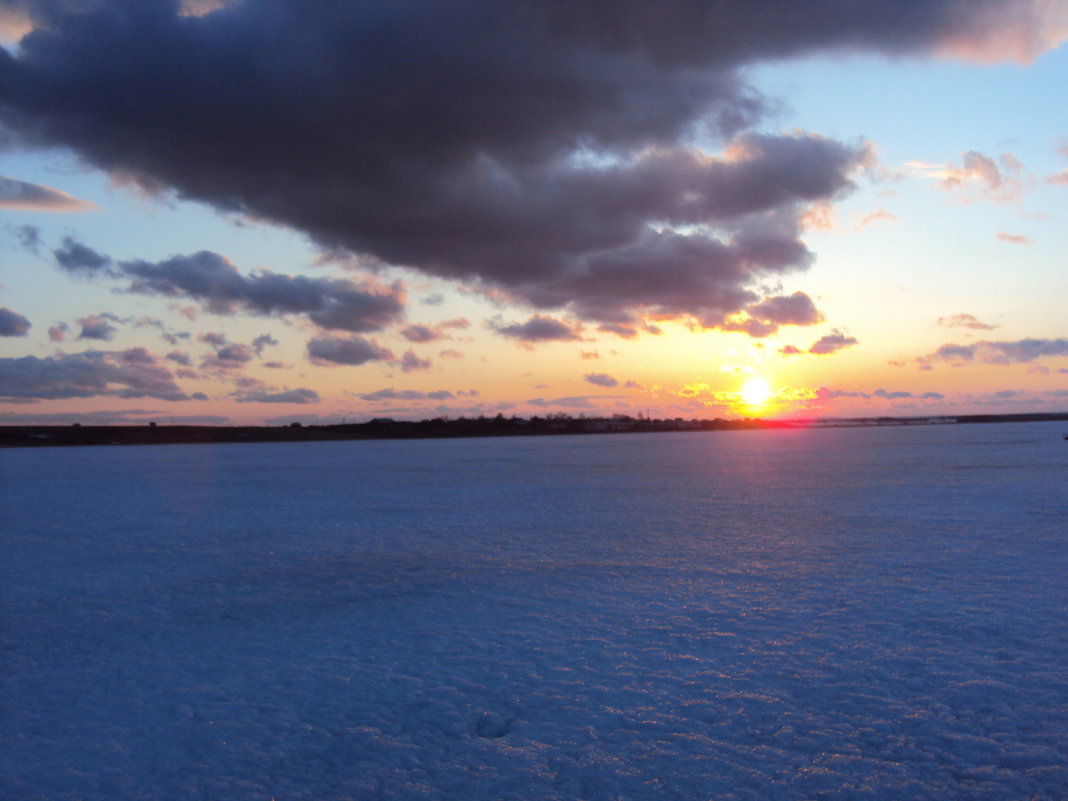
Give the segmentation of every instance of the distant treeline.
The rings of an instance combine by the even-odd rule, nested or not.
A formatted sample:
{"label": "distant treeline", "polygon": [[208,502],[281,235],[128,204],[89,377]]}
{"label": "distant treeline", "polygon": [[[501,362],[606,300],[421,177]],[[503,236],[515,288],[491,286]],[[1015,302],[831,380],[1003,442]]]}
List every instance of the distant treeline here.
{"label": "distant treeline", "polygon": [[436,418],[419,421],[403,421],[381,418],[362,423],[347,423],[331,425],[304,425],[297,421],[283,426],[208,426],[140,424],[132,425],[0,426],[0,447],[214,443],[229,442],[281,442],[380,439],[400,439],[525,436],[691,431],[712,431],[825,427],[891,426],[1052,421],[1068,421],[1068,412],[1050,413],[924,417],[887,417],[793,420],[734,419],[686,420],[682,418],[662,419],[617,415],[607,418],[555,414],[544,417],[520,418],[516,416]]}

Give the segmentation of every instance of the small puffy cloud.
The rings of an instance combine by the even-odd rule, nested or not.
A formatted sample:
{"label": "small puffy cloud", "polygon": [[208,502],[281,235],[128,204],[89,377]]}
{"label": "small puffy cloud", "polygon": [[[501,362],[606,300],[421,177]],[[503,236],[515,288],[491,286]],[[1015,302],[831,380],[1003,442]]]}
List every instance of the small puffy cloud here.
{"label": "small puffy cloud", "polygon": [[939,180],[939,187],[966,202],[974,200],[989,200],[999,202],[1009,202],[1018,199],[1023,190],[1022,174],[1023,166],[1012,153],[1004,153],[995,158],[976,151],[970,151],[963,153],[960,165],[950,163],[938,165],[913,163],[909,165],[915,172]]}
{"label": "small puffy cloud", "polygon": [[471,323],[465,318],[450,319],[432,326],[417,324],[413,324],[401,329],[400,333],[407,340],[414,343],[426,343],[435,341],[445,338],[450,338],[447,332],[451,329],[467,329]]}
{"label": "small puffy cloud", "polygon": [[995,237],[1000,241],[1011,244],[1028,245],[1033,244],[1033,241],[1028,237],[1024,235],[1011,234],[1006,232],[998,231]]}
{"label": "small puffy cloud", "polygon": [[995,325],[984,323],[977,319],[974,315],[964,313],[938,318],[937,325],[949,328],[965,328],[975,330],[991,330],[998,327]]}
{"label": "small puffy cloud", "polygon": [[29,319],[24,316],[5,307],[0,309],[0,336],[9,337],[25,336],[28,332],[31,326]]}
{"label": "small puffy cloud", "polygon": [[166,360],[175,362],[175,363],[185,367],[192,367],[192,361],[189,355],[180,351],[172,351],[165,356]]}
{"label": "small puffy cloud", "polygon": [[812,354],[823,355],[832,354],[851,346],[858,344],[858,340],[854,338],[837,331],[833,333],[822,337],[818,340],[809,348],[808,353]]}
{"label": "small puffy cloud", "polygon": [[455,359],[464,358],[464,354],[458,350],[452,349],[446,349],[439,352],[439,357],[445,359]]}
{"label": "small puffy cloud", "polygon": [[899,222],[898,218],[884,208],[864,216],[854,225],[854,230],[862,230],[878,222],[897,223]]}
{"label": "small puffy cloud", "polygon": [[423,343],[432,342],[440,338],[440,334],[428,326],[412,324],[408,326],[400,331],[401,335],[410,342],[419,343]]}
{"label": "small puffy cloud", "polygon": [[966,345],[948,343],[941,346],[934,352],[916,360],[922,369],[930,369],[933,362],[944,362],[956,366],[974,363],[1004,365],[1029,363],[1041,358],[1068,356],[1068,338],[1048,339],[1028,338],[1014,341],[983,341]]}
{"label": "small puffy cloud", "polygon": [[592,373],[584,375],[584,379],[588,382],[595,385],[609,388],[618,386],[619,382],[617,379],[607,374],[601,373]]}
{"label": "small puffy cloud", "polygon": [[273,392],[269,391],[258,391],[239,394],[235,399],[238,403],[276,403],[305,404],[316,403],[320,402],[320,396],[313,390],[305,388]]}
{"label": "small puffy cloud", "polygon": [[823,321],[823,316],[806,293],[798,291],[788,296],[765,297],[761,302],[746,307],[744,318],[731,320],[719,326],[722,330],[744,332],[755,338],[765,337],[776,332],[783,325],[809,326]]}
{"label": "small puffy cloud", "polygon": [[95,208],[94,204],[80,200],[62,191],[41,185],[22,181],[4,176],[0,176],[0,209],[19,211],[50,212],[83,212]]}
{"label": "small puffy cloud", "polygon": [[234,343],[226,345],[220,348],[216,352],[216,358],[221,362],[226,362],[238,364],[245,364],[252,360],[253,354],[251,350],[248,346]]}
{"label": "small puffy cloud", "polygon": [[170,371],[131,349],[127,351],[106,352],[92,351],[76,354],[64,354],[43,358],[31,356],[16,358],[0,358],[0,397],[12,401],[24,401],[105,396],[126,398],[153,397],[165,400],[187,400],[188,396],[176,384]]}
{"label": "small puffy cloud", "polygon": [[601,358],[599,352],[595,350],[593,351],[580,351],[580,358],[584,360],[598,360]]}
{"label": "small puffy cloud", "polygon": [[263,350],[269,346],[276,346],[280,343],[269,334],[263,334],[256,337],[253,341],[251,347],[254,352],[258,355],[261,355]]}
{"label": "small puffy cloud", "polygon": [[1050,184],[1064,186],[1068,186],[1068,167],[1058,172],[1046,177],[1045,181]]}
{"label": "small puffy cloud", "polygon": [[307,343],[308,357],[315,363],[321,365],[343,365],[356,366],[375,361],[390,361],[394,358],[392,352],[370,340],[357,336],[347,338],[325,337],[314,339]]}
{"label": "small puffy cloud", "polygon": [[782,355],[787,356],[798,355],[804,352],[792,345],[785,345],[777,351]]}
{"label": "small puffy cloud", "polygon": [[579,334],[567,324],[549,316],[541,315],[534,315],[525,322],[520,324],[504,324],[499,321],[491,321],[490,327],[503,336],[527,343],[536,343],[554,341],[567,341],[580,339]]}
{"label": "small puffy cloud", "polygon": [[28,224],[14,226],[5,226],[5,229],[13,234],[21,247],[38,256],[43,243],[39,227]]}
{"label": "small puffy cloud", "polygon": [[400,362],[401,369],[405,373],[416,371],[427,370],[431,368],[432,362],[428,359],[423,359],[417,356],[412,350],[408,350],[403,355]]}
{"label": "small puffy cloud", "polygon": [[53,251],[53,255],[58,265],[68,273],[75,274],[92,275],[105,270],[109,275],[113,273],[109,266],[113,263],[111,258],[98,252],[68,236],[64,238],[62,247]]}
{"label": "small puffy cloud", "polygon": [[66,340],[67,336],[70,332],[69,324],[62,322],[54,326],[49,327],[48,334],[50,341],[55,342],[62,342]]}
{"label": "small puffy cloud", "polygon": [[88,339],[108,341],[112,339],[118,328],[111,323],[124,321],[111,313],[104,313],[97,315],[92,315],[76,320],[82,327],[77,339]]}

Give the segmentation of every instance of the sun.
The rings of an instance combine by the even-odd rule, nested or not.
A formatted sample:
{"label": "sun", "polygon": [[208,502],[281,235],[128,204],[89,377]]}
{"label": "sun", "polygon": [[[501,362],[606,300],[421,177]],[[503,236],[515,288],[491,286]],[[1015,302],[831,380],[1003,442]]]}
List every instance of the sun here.
{"label": "sun", "polygon": [[763,405],[773,394],[766,380],[760,377],[752,377],[746,381],[740,392],[740,397],[745,405],[755,407]]}

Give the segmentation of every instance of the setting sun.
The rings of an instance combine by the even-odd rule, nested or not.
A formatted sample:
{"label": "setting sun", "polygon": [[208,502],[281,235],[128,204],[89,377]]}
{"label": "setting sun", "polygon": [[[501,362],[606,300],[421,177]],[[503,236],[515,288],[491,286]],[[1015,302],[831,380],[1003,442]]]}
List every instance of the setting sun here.
{"label": "setting sun", "polygon": [[740,396],[743,402],[749,406],[759,406],[765,403],[771,397],[772,392],[766,380],[759,377],[752,377],[745,383],[740,392]]}

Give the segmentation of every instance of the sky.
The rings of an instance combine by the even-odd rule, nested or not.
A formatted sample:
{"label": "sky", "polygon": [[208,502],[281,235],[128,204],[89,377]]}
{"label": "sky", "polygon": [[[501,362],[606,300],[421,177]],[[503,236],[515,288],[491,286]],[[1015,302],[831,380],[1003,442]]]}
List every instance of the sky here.
{"label": "sky", "polygon": [[493,415],[648,415],[675,418],[923,416],[1068,410],[1068,120],[1062,107],[1068,71],[1068,3],[1063,0],[925,0],[913,2],[597,2],[442,0],[311,4],[280,0],[0,0],[0,423],[142,423],[281,424]]}

